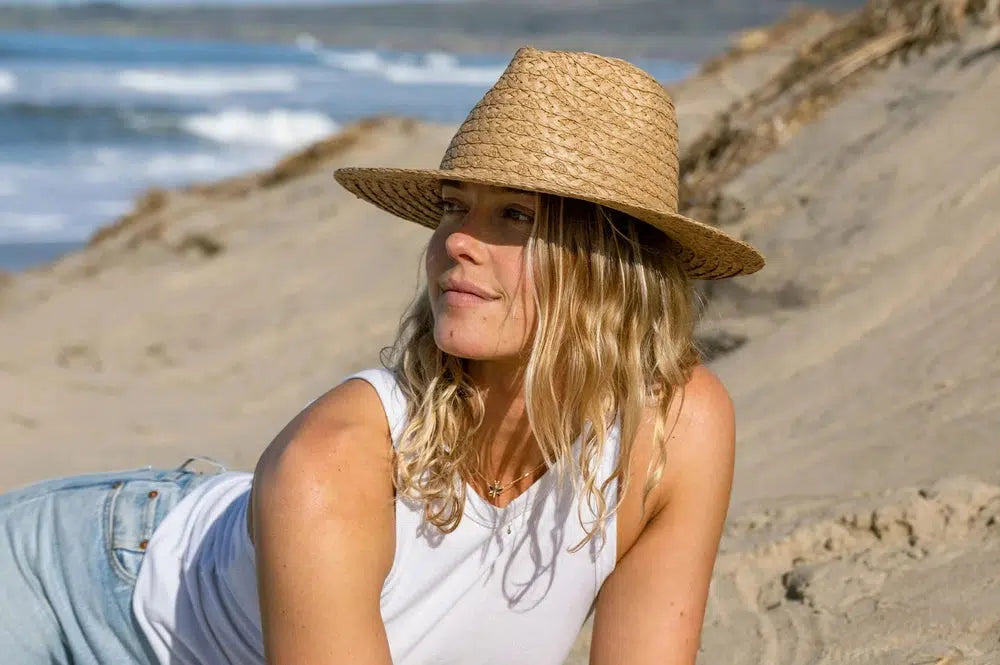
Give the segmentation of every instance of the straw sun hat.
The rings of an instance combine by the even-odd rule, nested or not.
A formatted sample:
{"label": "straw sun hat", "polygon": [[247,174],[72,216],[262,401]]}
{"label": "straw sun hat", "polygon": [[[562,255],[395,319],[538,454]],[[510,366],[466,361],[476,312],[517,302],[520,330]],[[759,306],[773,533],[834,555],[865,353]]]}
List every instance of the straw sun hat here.
{"label": "straw sun hat", "polygon": [[674,106],[668,94],[651,75],[625,61],[581,52],[543,51],[527,47],[519,49],[497,82],[474,107],[453,138],[438,169],[340,168],[334,178],[352,193],[397,216],[434,229],[442,216],[441,184],[444,179],[541,192],[588,201],[626,213],[663,231],[670,239],[688,276],[701,279],[718,279],[756,272],[765,261],[755,248],[711,226],[678,214],[678,138]]}

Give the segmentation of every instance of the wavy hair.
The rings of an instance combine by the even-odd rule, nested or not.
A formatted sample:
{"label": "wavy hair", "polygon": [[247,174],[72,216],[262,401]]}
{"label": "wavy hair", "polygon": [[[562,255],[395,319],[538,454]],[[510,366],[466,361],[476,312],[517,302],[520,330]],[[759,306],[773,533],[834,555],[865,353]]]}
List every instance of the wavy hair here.
{"label": "wavy hair", "polygon": [[[538,314],[523,375],[527,421],[548,466],[567,459],[569,464],[559,466],[560,485],[569,477],[581,497],[579,517],[587,535],[573,550],[604,534],[607,518],[619,507],[629,479],[632,446],[645,408],[655,407],[654,453],[647,468],[642,509],[666,466],[667,409],[675,393],[685,384],[699,358],[693,339],[694,313],[692,285],[676,259],[677,246],[660,231],[628,215],[592,203],[538,193],[535,221],[526,248],[525,268]],[[483,421],[484,397],[467,372],[467,361],[440,351],[433,336],[434,321],[426,288],[421,291],[404,316],[395,342],[383,360],[395,374],[408,405],[408,423],[395,450],[393,482],[399,495],[424,503],[426,519],[446,533],[455,529],[462,518],[467,486],[459,479],[471,477],[480,460],[476,433]],[[616,423],[620,428],[620,455],[609,478],[597,478],[598,464],[608,444],[608,431]],[[608,487],[618,479],[618,496],[609,500]],[[573,458],[573,444],[580,439],[579,458]],[[586,504],[594,517],[588,521],[581,511]]]}

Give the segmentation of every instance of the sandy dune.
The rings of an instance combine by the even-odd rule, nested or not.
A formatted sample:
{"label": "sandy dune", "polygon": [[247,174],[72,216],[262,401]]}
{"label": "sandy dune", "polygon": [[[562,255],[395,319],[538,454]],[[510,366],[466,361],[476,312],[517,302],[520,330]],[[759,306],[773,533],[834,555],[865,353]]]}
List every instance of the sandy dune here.
{"label": "sandy dune", "polygon": [[[722,186],[720,194],[743,210],[725,223],[763,249],[770,263],[761,274],[712,286],[702,332],[746,340],[738,349],[711,362],[734,396],[739,420],[739,453],[734,503],[713,582],[700,663],[945,665],[1000,662],[1000,208],[1000,58],[996,30],[969,25],[958,42],[944,42],[857,80],[849,94]],[[338,189],[329,174],[339,164],[435,165],[453,129],[385,118],[358,129],[326,151],[285,165],[286,170],[190,191],[150,195],[144,211],[88,249],[47,268],[16,277],[0,289],[0,449],[0,490],[48,476],[132,466],[177,464],[192,453],[213,456],[248,470],[271,437],[303,404],[353,369],[375,364],[413,290],[426,230],[392,219]],[[677,89],[681,119],[719,112],[733,101],[716,83],[701,80]],[[753,88],[777,70],[779,56],[753,53],[741,62],[741,84]],[[569,662],[586,663],[586,630]]]}
{"label": "sandy dune", "polygon": [[[345,373],[376,363],[379,348],[390,340],[402,309],[412,296],[425,229],[394,221],[340,189],[332,179],[332,165],[270,189],[230,198],[179,193],[169,195],[163,209],[145,216],[112,238],[45,271],[20,277],[2,293],[4,342],[0,358],[1,447],[0,488],[50,475],[128,466],[178,464],[190,453],[210,455],[239,468],[251,468],[271,437],[309,400],[333,386]],[[451,130],[392,120],[377,130],[368,130],[342,157],[351,163],[424,165],[444,148]],[[210,258],[189,239],[203,237],[222,244],[223,250]],[[162,221],[161,234],[148,231]]]}
{"label": "sandy dune", "polygon": [[[711,286],[711,304],[702,327],[747,340],[738,350],[712,363],[735,397],[740,441],[734,503],[712,586],[700,662],[774,665],[880,663],[909,665],[1000,664],[1000,272],[1000,144],[990,138],[1000,132],[1000,59],[995,55],[996,29],[969,29],[960,43],[934,47],[924,56],[870,75],[853,93],[769,157],[742,172],[720,192],[746,209],[730,229],[760,246],[770,262],[759,275]],[[572,662],[586,663],[585,634]]]}

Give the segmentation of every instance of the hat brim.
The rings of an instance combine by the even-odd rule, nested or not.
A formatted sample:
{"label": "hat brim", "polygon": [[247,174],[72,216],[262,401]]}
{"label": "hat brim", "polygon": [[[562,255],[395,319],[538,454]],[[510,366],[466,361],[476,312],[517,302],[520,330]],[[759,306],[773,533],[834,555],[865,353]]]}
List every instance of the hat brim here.
{"label": "hat brim", "polygon": [[531,181],[526,177],[523,181],[514,174],[506,174],[500,179],[495,173],[470,169],[415,169],[346,167],[335,170],[334,176],[338,183],[357,196],[396,216],[432,229],[436,228],[443,212],[440,192],[443,181],[456,181],[526,190],[584,200],[625,213],[659,229],[681,247],[677,258],[690,278],[711,280],[751,274],[761,269],[765,263],[764,257],[752,246],[714,227],[676,213],[632,206],[620,202],[579,195],[568,191],[553,191],[538,186],[537,180]]}

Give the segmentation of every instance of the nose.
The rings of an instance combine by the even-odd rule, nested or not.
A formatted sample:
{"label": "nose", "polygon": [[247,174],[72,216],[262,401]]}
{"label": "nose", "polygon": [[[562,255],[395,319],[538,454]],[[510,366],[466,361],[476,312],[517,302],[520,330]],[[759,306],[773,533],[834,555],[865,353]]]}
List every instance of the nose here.
{"label": "nose", "polygon": [[481,214],[474,208],[465,215],[460,225],[454,227],[448,234],[445,240],[445,248],[449,257],[456,262],[465,261],[477,264],[482,263],[485,251],[483,235],[482,236],[483,224]]}

